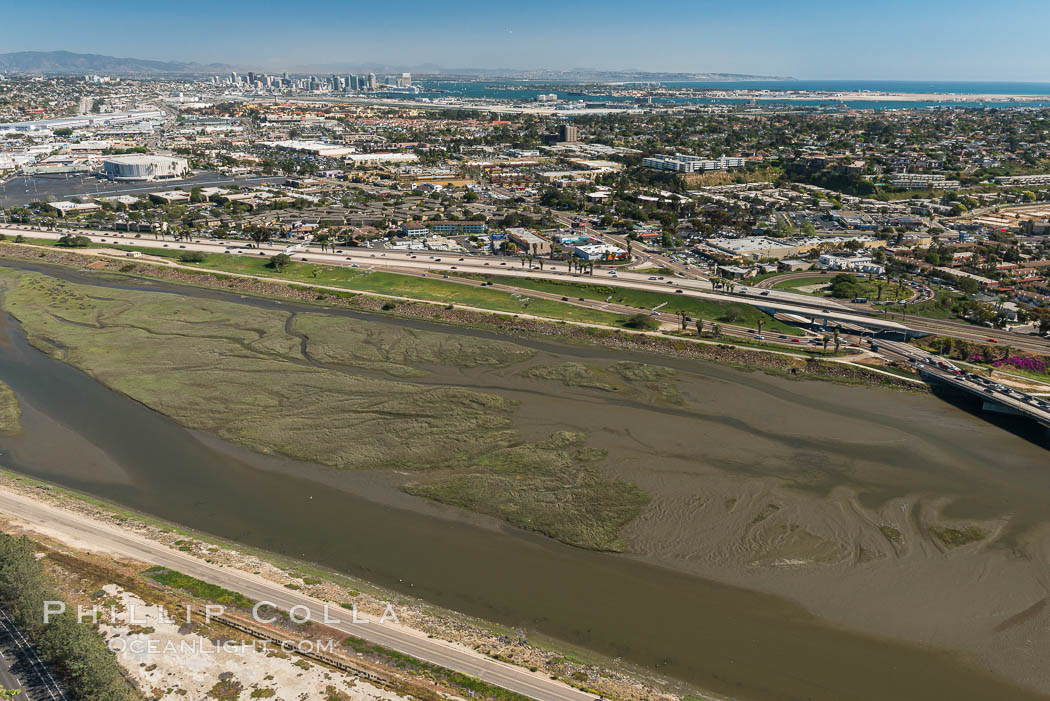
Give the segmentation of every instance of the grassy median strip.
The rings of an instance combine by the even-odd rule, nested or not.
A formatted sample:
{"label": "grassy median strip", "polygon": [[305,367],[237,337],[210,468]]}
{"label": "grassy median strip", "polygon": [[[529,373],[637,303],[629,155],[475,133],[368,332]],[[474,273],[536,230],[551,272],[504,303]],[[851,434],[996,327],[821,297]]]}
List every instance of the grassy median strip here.
{"label": "grassy median strip", "polygon": [[255,605],[255,601],[238,593],[161,566],[155,566],[145,570],[142,574],[151,579],[166,586],[183,591],[197,598],[246,610],[250,609]]}
{"label": "grassy median strip", "polygon": [[[627,318],[621,315],[499,290],[477,287],[439,278],[408,275],[389,272],[305,262],[291,262],[278,271],[271,266],[269,255],[260,256],[254,252],[245,255],[222,254],[207,254],[199,267],[222,271],[346,289],[430,301],[442,302],[501,312],[527,314],[554,319],[617,326],[623,326]],[[141,253],[176,258],[183,252],[176,249],[162,249],[117,245],[122,250],[135,250]]]}
{"label": "grassy median strip", "polygon": [[796,333],[797,329],[776,320],[755,307],[743,303],[713,301],[675,293],[663,293],[601,284],[601,279],[596,277],[593,282],[551,280],[534,278],[466,273],[458,273],[463,277],[478,279],[490,279],[495,283],[548,293],[614,303],[650,310],[662,304],[661,312],[676,314],[683,311],[688,316],[714,322],[757,328],[759,320],[764,330]]}

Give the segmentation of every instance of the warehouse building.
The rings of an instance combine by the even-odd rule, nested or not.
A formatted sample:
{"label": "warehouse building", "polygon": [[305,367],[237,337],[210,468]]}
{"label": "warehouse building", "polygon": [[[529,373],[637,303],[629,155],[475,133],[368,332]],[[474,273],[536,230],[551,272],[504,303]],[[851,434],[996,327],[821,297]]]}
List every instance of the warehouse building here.
{"label": "warehouse building", "polygon": [[189,168],[187,159],[162,156],[144,155],[128,155],[108,158],[103,161],[103,167],[105,174],[110,180],[121,181],[153,181],[159,179],[169,179],[181,177],[189,172]]}

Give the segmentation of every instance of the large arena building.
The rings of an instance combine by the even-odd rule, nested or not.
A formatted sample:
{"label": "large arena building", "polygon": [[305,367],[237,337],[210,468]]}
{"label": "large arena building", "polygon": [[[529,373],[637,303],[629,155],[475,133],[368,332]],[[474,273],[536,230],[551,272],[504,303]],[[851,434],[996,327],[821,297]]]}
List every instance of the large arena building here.
{"label": "large arena building", "polygon": [[103,161],[104,172],[110,180],[121,181],[151,181],[159,179],[168,179],[180,177],[190,172],[187,159],[162,156],[144,155],[128,155],[108,158]]}

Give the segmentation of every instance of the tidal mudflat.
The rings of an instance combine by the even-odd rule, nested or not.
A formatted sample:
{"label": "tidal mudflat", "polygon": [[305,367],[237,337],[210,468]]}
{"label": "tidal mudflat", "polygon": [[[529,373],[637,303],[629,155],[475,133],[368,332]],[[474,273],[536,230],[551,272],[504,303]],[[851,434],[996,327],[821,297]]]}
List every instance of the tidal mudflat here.
{"label": "tidal mudflat", "polygon": [[[1045,606],[1048,479],[1046,449],[932,397],[747,373],[710,364],[503,337],[431,325],[142,284],[4,269],[3,306],[19,321],[1,375],[23,402],[24,435],[7,443],[14,467],[236,540],[321,562],[388,585],[409,581],[421,597],[599,650],[707,688],[748,698],[933,698],[1035,698],[985,673],[989,669],[1045,693],[1050,686],[1039,658],[1048,648]],[[27,443],[40,438],[46,421],[67,429],[70,451],[87,442],[121,468],[96,475],[77,464],[29,464]]]}

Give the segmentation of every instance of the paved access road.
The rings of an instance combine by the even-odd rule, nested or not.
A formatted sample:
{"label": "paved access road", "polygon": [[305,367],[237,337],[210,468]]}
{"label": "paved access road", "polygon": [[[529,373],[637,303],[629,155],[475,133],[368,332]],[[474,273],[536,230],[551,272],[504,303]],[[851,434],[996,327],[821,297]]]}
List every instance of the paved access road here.
{"label": "paved access road", "polygon": [[[163,566],[240,593],[258,601],[269,601],[285,611],[298,604],[310,610],[312,620],[323,621],[324,602],[239,570],[213,565],[140,536],[51,505],[41,503],[15,493],[0,491],[0,512],[72,545],[96,550],[154,565]],[[428,662],[472,676],[501,687],[543,701],[593,701],[594,697],[544,675],[491,659],[468,648],[429,638],[423,633],[403,626],[373,621],[367,624],[349,622],[349,612],[332,605],[329,616],[344,620],[340,623],[328,623],[330,627]]]}
{"label": "paved access road", "polygon": [[55,676],[39,656],[33,644],[21,633],[2,608],[0,608],[0,688],[7,690],[18,690],[22,693],[15,697],[19,701],[64,701],[68,698]]}

